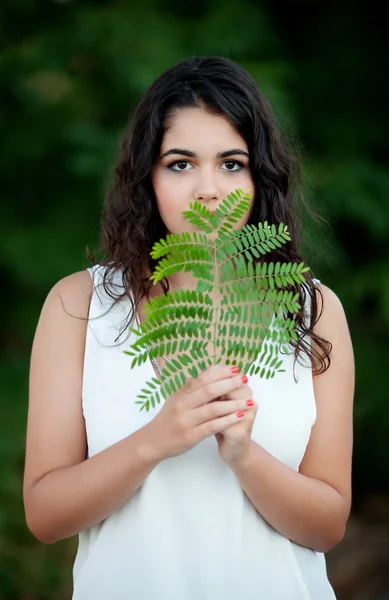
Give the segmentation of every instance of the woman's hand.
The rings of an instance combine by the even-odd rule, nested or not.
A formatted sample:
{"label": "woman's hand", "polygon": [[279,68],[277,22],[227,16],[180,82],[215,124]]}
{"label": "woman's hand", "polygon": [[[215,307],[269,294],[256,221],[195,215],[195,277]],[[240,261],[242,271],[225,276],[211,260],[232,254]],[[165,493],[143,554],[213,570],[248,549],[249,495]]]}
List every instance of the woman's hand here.
{"label": "woman's hand", "polygon": [[244,410],[247,406],[242,394],[236,398],[223,401],[213,401],[223,395],[228,396],[244,387],[247,380],[242,380],[242,376],[236,373],[237,367],[231,372],[231,366],[218,365],[207,368],[196,378],[189,379],[183,388],[167,397],[160,411],[147,426],[152,442],[157,450],[161,460],[179,455],[191,449],[205,438],[221,432],[240,420]]}
{"label": "woman's hand", "polygon": [[252,429],[258,408],[257,404],[252,397],[252,391],[249,386],[245,384],[228,393],[222,397],[228,401],[241,401],[245,402],[244,417],[221,432],[216,433],[215,437],[217,441],[219,453],[223,461],[228,464],[242,458],[248,450],[250,445]]}

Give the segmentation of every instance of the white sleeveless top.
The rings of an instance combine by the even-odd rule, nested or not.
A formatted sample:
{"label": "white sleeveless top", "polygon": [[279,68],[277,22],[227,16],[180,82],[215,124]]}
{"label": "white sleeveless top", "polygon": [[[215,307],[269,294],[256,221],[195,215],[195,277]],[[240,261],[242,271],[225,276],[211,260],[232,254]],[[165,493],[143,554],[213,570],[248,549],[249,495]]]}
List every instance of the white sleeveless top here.
{"label": "white sleeveless top", "polygon": [[[273,529],[259,514],[243,490],[235,474],[219,457],[215,436],[210,436],[186,453],[160,462],[126,503],[103,521],[79,534],[79,546],[73,570],[74,582],[73,600],[335,600],[335,595],[327,577],[324,554],[294,543]],[[115,344],[115,339],[122,330],[131,307],[129,299],[110,309],[112,301],[101,286],[93,291],[86,340],[82,403],[85,420],[89,458],[128,436],[151,421],[162,406],[142,412],[134,401],[147,381],[156,376],[150,360],[130,370],[132,358],[123,353],[135,342],[135,334],[128,335],[128,330]],[[252,439],[285,464],[297,472],[306,449],[316,414],[311,368],[296,364],[297,384],[293,376],[293,355],[284,357],[285,373],[277,373],[273,379],[266,380],[254,375],[250,377],[250,384],[258,409],[252,432]],[[97,265],[89,270],[96,286],[101,282],[103,267]],[[116,284],[121,286],[121,278],[117,275]]]}

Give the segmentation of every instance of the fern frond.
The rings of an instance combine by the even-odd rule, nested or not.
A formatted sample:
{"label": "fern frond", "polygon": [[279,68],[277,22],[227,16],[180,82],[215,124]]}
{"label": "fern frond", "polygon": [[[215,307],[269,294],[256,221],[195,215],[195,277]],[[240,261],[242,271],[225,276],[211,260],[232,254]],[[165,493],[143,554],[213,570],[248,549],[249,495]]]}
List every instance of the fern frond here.
{"label": "fern frond", "polygon": [[190,204],[191,211],[183,211],[183,215],[187,218],[190,223],[208,233],[212,233],[215,230],[222,234],[229,232],[250,207],[251,193],[244,193],[240,188],[229,194],[226,199],[222,200],[216,211],[216,216],[211,214],[208,209],[197,200]]}
{"label": "fern frond", "polygon": [[212,248],[213,246],[213,242],[206,235],[195,232],[190,233],[188,232],[184,232],[180,234],[168,234],[166,240],[162,239],[154,244],[153,249],[150,253],[150,256],[154,259],[158,259],[170,253],[181,253],[189,249],[197,247],[202,249],[207,247]]}
{"label": "fern frond", "polygon": [[[180,271],[190,272],[197,280],[197,291],[175,290],[150,300],[144,311],[146,316],[139,330],[130,329],[138,338],[125,353],[133,358],[131,368],[164,354],[179,354],[162,371],[162,382],[154,378],[138,397],[141,410],[153,408],[164,398],[182,388],[186,382],[182,367],[195,379],[201,371],[225,358],[226,364],[237,364],[243,372],[271,378],[281,371],[282,361],[279,357],[280,350],[287,352],[291,341],[298,339],[295,327],[295,315],[300,309],[299,294],[288,288],[300,285],[305,281],[304,274],[310,269],[302,263],[266,263],[262,257],[291,240],[287,226],[264,223],[243,226],[240,231],[233,228],[250,207],[252,196],[238,189],[221,201],[214,216],[199,200],[190,204],[190,210],[183,213],[189,222],[205,233],[170,234],[152,246],[151,258],[160,260],[150,279],[156,283],[163,278]],[[220,296],[220,305],[214,306],[210,294],[216,286]],[[208,342],[216,350],[211,358],[207,351]],[[217,234],[210,239],[209,233]],[[212,275],[216,266],[216,276]]]}

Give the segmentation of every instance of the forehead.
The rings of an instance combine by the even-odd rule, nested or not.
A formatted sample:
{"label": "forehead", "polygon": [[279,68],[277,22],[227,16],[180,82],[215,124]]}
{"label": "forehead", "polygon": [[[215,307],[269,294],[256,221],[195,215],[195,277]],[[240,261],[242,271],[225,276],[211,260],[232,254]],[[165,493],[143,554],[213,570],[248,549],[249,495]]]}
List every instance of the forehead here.
{"label": "forehead", "polygon": [[247,149],[247,145],[244,139],[228,119],[225,115],[213,114],[205,109],[197,107],[187,107],[175,110],[165,123],[164,134],[161,147],[162,150],[167,150],[170,145],[188,148],[188,149],[209,147],[211,145],[219,150],[227,144],[233,143],[244,149]]}

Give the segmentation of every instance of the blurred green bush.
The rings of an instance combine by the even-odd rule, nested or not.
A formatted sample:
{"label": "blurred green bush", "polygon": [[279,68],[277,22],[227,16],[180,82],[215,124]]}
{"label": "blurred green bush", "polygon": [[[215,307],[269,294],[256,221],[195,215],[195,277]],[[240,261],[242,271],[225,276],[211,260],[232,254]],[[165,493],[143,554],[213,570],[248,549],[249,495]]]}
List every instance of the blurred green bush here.
{"label": "blurred green bush", "polygon": [[308,221],[305,247],[308,261],[320,279],[337,293],[345,308],[354,345],[356,362],[354,493],[356,506],[365,493],[388,491],[389,475],[387,387],[384,378],[388,344],[389,316],[389,178],[386,170],[388,117],[382,90],[380,59],[384,52],[384,21],[377,12],[367,21],[362,10],[330,1],[323,7],[310,4],[297,11],[293,2],[269,1],[257,5],[250,1],[198,2],[195,6],[149,0],[139,2],[91,1],[6,0],[0,9],[1,174],[0,269],[2,288],[0,303],[4,320],[1,336],[0,390],[3,425],[0,441],[2,496],[0,511],[0,598],[7,600],[60,600],[71,597],[71,567],[76,549],[76,537],[48,547],[36,541],[26,528],[22,500],[22,483],[28,396],[28,370],[32,339],[44,298],[55,281],[87,266],[85,246],[96,246],[101,205],[122,129],[133,107],[147,87],[166,68],[190,55],[222,54],[239,62],[251,72],[271,102],[283,130],[293,137],[297,131],[302,142],[306,196],[328,224],[321,228]]}

